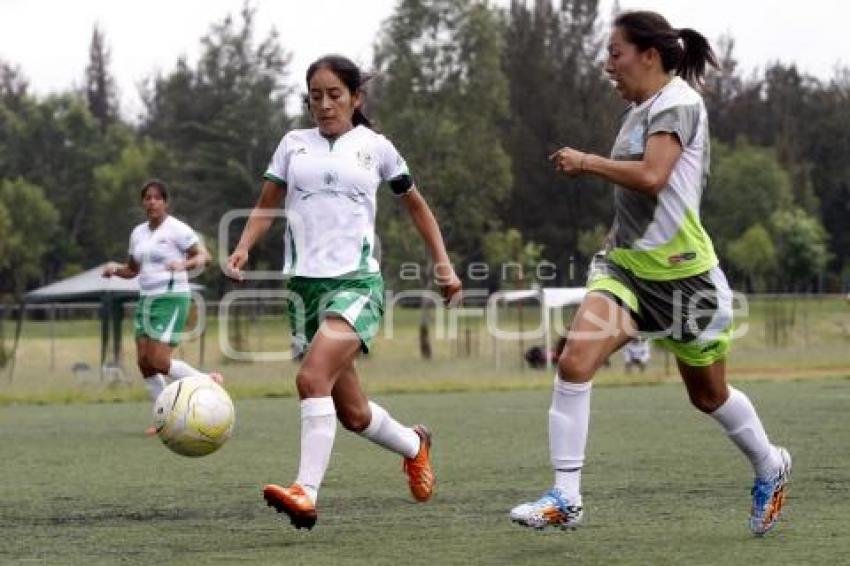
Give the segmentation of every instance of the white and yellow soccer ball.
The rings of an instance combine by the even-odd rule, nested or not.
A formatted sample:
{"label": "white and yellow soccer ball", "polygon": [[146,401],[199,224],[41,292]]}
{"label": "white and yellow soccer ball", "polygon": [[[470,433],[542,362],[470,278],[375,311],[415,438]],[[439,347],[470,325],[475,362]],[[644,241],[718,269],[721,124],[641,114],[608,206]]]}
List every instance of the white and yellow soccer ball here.
{"label": "white and yellow soccer ball", "polygon": [[222,387],[206,376],[192,376],[170,383],[158,397],[154,405],[153,420],[159,437],[165,445],[173,451],[184,456],[199,457],[212,453],[221,447],[231,436],[235,422],[235,410],[231,398]]}

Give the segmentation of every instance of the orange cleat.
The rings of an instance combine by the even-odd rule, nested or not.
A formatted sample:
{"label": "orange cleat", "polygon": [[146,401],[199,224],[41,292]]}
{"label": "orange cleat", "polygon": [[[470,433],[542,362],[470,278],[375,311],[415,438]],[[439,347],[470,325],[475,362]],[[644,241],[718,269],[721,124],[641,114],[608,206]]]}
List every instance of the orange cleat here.
{"label": "orange cleat", "polygon": [[414,458],[405,458],[403,464],[403,470],[407,474],[410,491],[415,500],[419,502],[425,502],[431,498],[435,483],[435,479],[430,460],[430,452],[432,443],[430,430],[425,425],[414,425],[413,430],[420,436],[420,450]]}
{"label": "orange cleat", "polygon": [[150,425],[152,426],[147,427],[144,432],[145,436],[151,437],[156,436],[158,431],[154,425]]}
{"label": "orange cleat", "polygon": [[314,502],[299,484],[293,484],[287,488],[272,484],[264,486],[263,495],[268,505],[275,508],[278,513],[285,513],[289,518],[293,526],[297,529],[312,529],[317,521],[317,513]]}

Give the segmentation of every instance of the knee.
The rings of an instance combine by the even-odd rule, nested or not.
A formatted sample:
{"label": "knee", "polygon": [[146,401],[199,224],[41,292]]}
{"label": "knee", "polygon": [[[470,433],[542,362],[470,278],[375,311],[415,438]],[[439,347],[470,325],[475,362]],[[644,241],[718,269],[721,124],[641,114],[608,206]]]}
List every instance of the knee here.
{"label": "knee", "polygon": [[359,433],[365,430],[369,425],[371,421],[371,414],[368,405],[361,407],[337,407],[337,418],[344,428],[352,432]]}
{"label": "knee", "polygon": [[143,376],[149,376],[158,372],[147,355],[140,355],[137,360],[137,365],[139,369]]}
{"label": "knee", "polygon": [[558,369],[560,378],[566,381],[576,383],[583,383],[591,380],[597,368],[597,361],[589,356],[582,353],[580,348],[572,347],[568,346],[558,361]]}
{"label": "knee", "polygon": [[304,399],[316,397],[323,397],[329,395],[329,393],[324,385],[325,381],[322,377],[321,373],[308,367],[302,366],[298,372],[296,379],[296,385],[300,398]]}
{"label": "knee", "polygon": [[723,405],[728,397],[728,393],[725,392],[722,394],[718,392],[706,391],[697,391],[695,392],[689,391],[689,397],[690,401],[695,408],[700,411],[707,414],[713,413]]}

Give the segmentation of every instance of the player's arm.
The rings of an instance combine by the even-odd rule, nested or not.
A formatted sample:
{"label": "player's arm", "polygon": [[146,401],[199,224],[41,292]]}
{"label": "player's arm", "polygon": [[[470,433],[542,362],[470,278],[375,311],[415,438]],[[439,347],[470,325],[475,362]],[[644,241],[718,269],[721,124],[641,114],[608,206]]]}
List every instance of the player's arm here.
{"label": "player's arm", "polygon": [[649,136],[642,161],[615,160],[565,147],[550,156],[557,170],[561,171],[570,176],[576,176],[582,174],[593,174],[625,188],[651,195],[655,195],[666,186],[673,168],[682,153],[682,147],[678,137],[674,133],[660,132]]}
{"label": "player's arm", "polygon": [[140,269],[139,265],[131,255],[126,263],[122,264],[115,262],[108,263],[104,268],[102,272],[102,277],[107,277],[116,276],[127,279],[130,279],[138,275]]}
{"label": "player's arm", "polygon": [[186,259],[181,261],[170,262],[167,268],[173,271],[192,271],[204,266],[210,261],[211,257],[207,249],[201,243],[195,243],[186,250]]}
{"label": "player's arm", "polygon": [[444,297],[449,300],[461,291],[462,284],[455,273],[450,261],[439,226],[433,213],[424,198],[414,185],[400,197],[408,211],[413,222],[429,250],[434,261],[436,281],[440,287]]}
{"label": "player's arm", "polygon": [[228,259],[226,275],[239,281],[243,279],[241,271],[248,259],[250,251],[258,240],[270,229],[275,217],[275,211],[280,208],[286,193],[286,187],[270,180],[265,180],[262,187],[260,196],[251,213],[237,245],[234,251]]}

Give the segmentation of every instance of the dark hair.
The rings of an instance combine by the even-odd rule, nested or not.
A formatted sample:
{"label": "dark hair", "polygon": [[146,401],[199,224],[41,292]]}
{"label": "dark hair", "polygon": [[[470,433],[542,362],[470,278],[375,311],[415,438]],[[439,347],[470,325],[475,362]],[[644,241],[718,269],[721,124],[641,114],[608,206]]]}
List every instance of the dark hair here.
{"label": "dark hair", "polygon": [[164,201],[168,202],[168,191],[165,183],[158,179],[150,179],[143,184],[140,195],[143,201],[147,191],[150,187],[156,187],[161,196]]}
{"label": "dark hair", "polygon": [[[309,67],[306,74],[306,81],[308,89],[311,78],[320,68],[325,68],[333,72],[348,89],[352,95],[359,94],[366,96],[363,87],[370,77],[364,75],[355,63],[342,55],[326,55],[313,62]],[[362,125],[371,128],[371,122],[363,113],[360,108],[355,108],[352,120],[353,126]],[[305,98],[305,104],[309,105],[309,94]]]}
{"label": "dark hair", "polygon": [[657,13],[649,11],[631,11],[620,14],[614,21],[614,26],[621,28],[627,40],[636,46],[640,52],[654,47],[661,56],[662,64],[665,73],[675,69],[676,74],[693,84],[701,84],[707,63],[716,68],[718,68],[717,59],[709,43],[703,35],[691,28],[674,29],[664,17]]}

